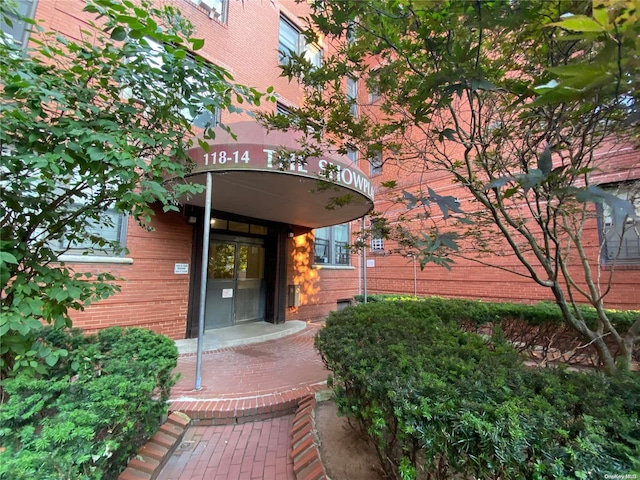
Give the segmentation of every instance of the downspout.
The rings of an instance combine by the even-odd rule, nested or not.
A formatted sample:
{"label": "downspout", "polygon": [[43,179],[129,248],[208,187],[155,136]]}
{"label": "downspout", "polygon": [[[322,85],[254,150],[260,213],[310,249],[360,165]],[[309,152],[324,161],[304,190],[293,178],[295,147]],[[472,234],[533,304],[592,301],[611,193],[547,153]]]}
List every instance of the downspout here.
{"label": "downspout", "polygon": [[363,248],[362,252],[363,274],[363,303],[367,303],[367,267],[366,248],[367,241],[366,243],[365,224],[365,215],[362,218],[362,225],[363,239],[365,239]]}

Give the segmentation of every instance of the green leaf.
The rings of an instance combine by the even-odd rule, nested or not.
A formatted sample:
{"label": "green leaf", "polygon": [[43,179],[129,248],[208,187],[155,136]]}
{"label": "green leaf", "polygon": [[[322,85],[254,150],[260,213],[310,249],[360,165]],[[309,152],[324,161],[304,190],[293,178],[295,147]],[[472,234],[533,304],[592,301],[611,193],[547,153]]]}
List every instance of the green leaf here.
{"label": "green leaf", "polygon": [[553,166],[551,150],[549,145],[547,144],[543,152],[539,155],[538,160],[538,169],[545,175],[549,174],[552,170]]}
{"label": "green leaf", "polygon": [[0,262],[8,263],[13,264],[17,264],[18,262],[15,256],[9,252],[1,251],[0,254]]}
{"label": "green leaf", "polygon": [[202,49],[205,43],[205,40],[203,39],[191,39],[192,46],[192,50],[196,51]]}
{"label": "green leaf", "polygon": [[127,33],[126,29],[124,27],[118,26],[112,30],[111,35],[111,39],[115,40],[116,41],[122,41],[126,39]]}
{"label": "green leaf", "polygon": [[558,22],[550,23],[549,26],[557,26],[568,30],[582,32],[606,32],[605,28],[592,18],[584,15],[571,15]]}

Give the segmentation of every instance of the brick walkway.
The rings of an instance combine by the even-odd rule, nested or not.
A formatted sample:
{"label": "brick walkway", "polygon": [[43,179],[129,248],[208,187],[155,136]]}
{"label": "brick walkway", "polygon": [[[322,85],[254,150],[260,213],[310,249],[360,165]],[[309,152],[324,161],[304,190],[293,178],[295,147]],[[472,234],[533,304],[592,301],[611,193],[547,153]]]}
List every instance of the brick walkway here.
{"label": "brick walkway", "polygon": [[180,356],[176,372],[182,374],[178,384],[172,388],[169,410],[185,412],[193,421],[186,433],[182,443],[159,474],[158,480],[250,480],[254,479],[275,480],[295,480],[291,455],[291,446],[293,413],[301,399],[326,387],[327,372],[313,346],[313,338],[318,329],[318,325],[309,325],[304,331],[276,340],[207,352],[203,355],[202,374],[202,390],[194,391],[196,356],[192,354]]}
{"label": "brick walkway", "polygon": [[317,325],[310,325],[304,331],[279,339],[245,346],[228,348],[203,354],[201,390],[195,391],[196,356],[192,354],[180,357],[176,371],[181,374],[181,379],[172,389],[170,410],[184,412],[198,424],[229,424],[266,419],[281,414],[293,413],[300,399],[326,387],[327,372],[313,345],[313,338],[318,329]]}
{"label": "brick walkway", "polygon": [[278,480],[295,480],[290,448],[292,415],[268,420],[234,425],[202,427],[193,426],[188,429],[182,443],[158,476],[158,480],[241,480],[245,479]]}

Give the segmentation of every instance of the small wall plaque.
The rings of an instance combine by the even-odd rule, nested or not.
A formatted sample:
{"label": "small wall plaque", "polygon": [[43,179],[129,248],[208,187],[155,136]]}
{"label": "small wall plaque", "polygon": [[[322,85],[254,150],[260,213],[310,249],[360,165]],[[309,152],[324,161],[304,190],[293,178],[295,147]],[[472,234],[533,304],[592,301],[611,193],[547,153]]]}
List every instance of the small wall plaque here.
{"label": "small wall plaque", "polygon": [[189,273],[189,264],[187,263],[175,263],[174,268],[174,274],[181,275],[185,275]]}

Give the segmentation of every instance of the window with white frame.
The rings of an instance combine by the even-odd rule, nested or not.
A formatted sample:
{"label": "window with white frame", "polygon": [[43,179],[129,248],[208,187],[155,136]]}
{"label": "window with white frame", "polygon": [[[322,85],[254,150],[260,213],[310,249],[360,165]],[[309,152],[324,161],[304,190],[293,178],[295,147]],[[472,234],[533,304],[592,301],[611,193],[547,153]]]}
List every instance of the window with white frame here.
{"label": "window with white frame", "polygon": [[120,247],[124,247],[126,243],[127,223],[128,217],[112,208],[108,208],[102,215],[100,222],[89,222],[85,232],[84,240],[78,241],[71,241],[64,237],[57,242],[55,248],[61,250],[66,254],[85,253],[92,255],[116,255],[120,253],[114,250],[114,244]]}
{"label": "window with white frame", "polygon": [[319,67],[322,61],[322,50],[317,44],[307,44],[304,36],[296,25],[285,17],[281,15],[280,19],[278,52],[279,50],[279,63],[285,66],[288,62],[288,55],[291,54],[299,55],[304,53],[305,58],[314,66]]}
{"label": "window with white frame", "polygon": [[607,203],[603,204],[601,208],[601,241],[603,242],[602,259],[604,264],[617,263],[640,263],[640,221],[636,220],[640,217],[640,190],[629,185],[620,185],[615,187],[603,188],[608,193],[615,195],[621,199],[629,202],[634,206],[636,219],[628,215],[620,214],[621,218],[614,219],[615,213]]}
{"label": "window with white frame", "polygon": [[[27,42],[30,28],[26,22],[10,16],[10,24],[4,21],[4,19],[0,19],[0,30],[16,44],[20,46],[25,46]],[[33,18],[34,16],[37,4],[37,0],[15,0],[17,11],[22,17],[29,18]]]}
{"label": "window with white frame", "polygon": [[358,150],[352,147],[348,147],[346,155],[348,157],[352,164],[357,164],[358,158]]}
{"label": "window with white frame", "polygon": [[228,0],[191,0],[194,4],[198,5],[207,12],[209,13],[209,17],[218,21],[222,23],[226,23],[227,19],[228,4]]}
{"label": "window with white frame", "polygon": [[346,95],[347,99],[350,103],[350,113],[356,118],[358,117],[357,94],[357,81],[354,77],[348,76],[346,80]]}
{"label": "window with white frame", "polygon": [[370,175],[377,175],[382,173],[383,169],[383,161],[381,152],[376,152],[370,159]]}
{"label": "window with white frame", "polygon": [[314,264],[341,265],[350,265],[349,233],[349,224],[341,224],[329,227],[325,227],[314,230]]}

